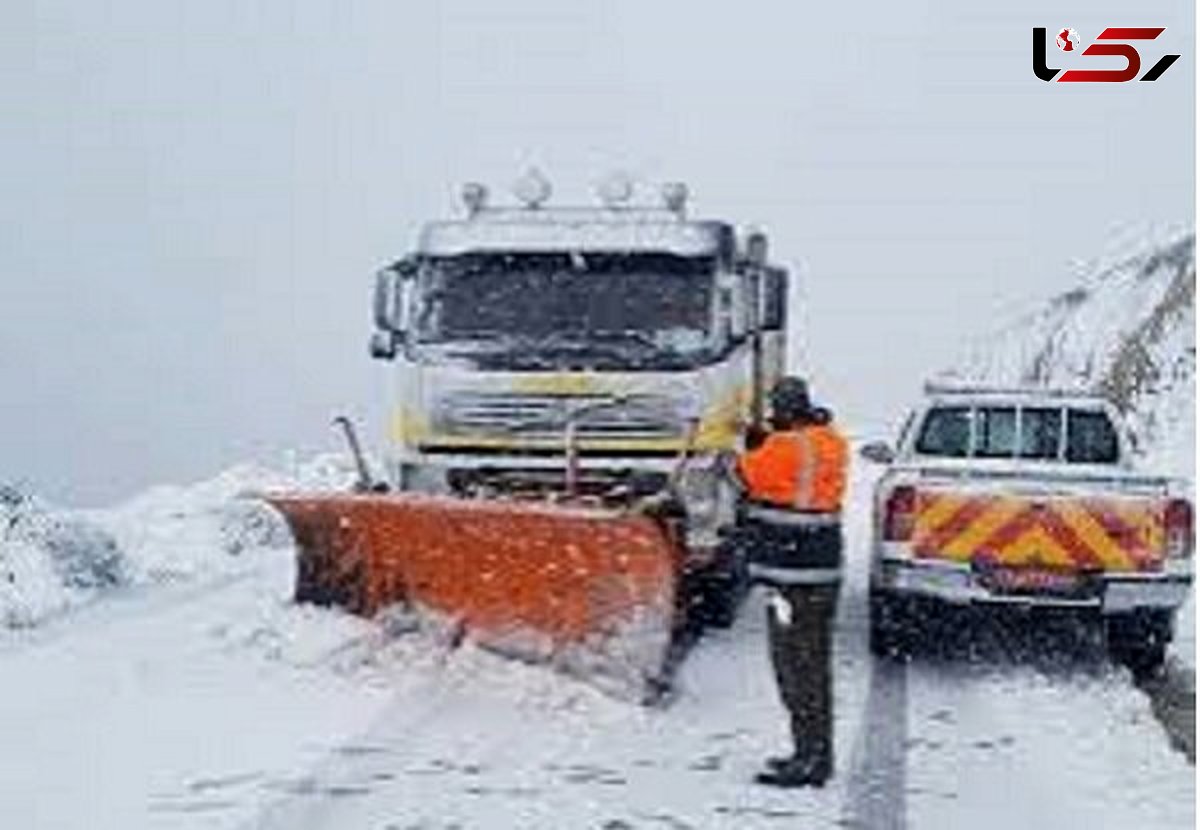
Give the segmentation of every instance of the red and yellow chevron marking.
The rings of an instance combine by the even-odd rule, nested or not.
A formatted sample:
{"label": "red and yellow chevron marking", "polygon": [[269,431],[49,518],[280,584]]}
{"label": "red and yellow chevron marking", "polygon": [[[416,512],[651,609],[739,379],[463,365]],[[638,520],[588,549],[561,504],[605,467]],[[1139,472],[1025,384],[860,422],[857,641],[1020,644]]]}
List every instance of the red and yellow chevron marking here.
{"label": "red and yellow chevron marking", "polygon": [[1164,520],[1162,504],[1154,500],[1123,498],[1049,498],[1042,500],[1006,496],[970,495],[953,492],[922,490],[918,494],[912,546],[916,556],[962,562],[979,561],[997,565],[1020,565],[1082,571],[1148,571],[1160,568],[1164,553]]}

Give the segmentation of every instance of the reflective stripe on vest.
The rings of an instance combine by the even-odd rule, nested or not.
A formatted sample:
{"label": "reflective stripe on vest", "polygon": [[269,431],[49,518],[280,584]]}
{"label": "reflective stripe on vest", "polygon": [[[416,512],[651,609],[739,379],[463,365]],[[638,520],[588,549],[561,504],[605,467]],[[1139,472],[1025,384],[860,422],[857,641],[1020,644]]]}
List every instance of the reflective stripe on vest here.
{"label": "reflective stripe on vest", "polygon": [[799,510],[810,509],[814,496],[814,484],[816,476],[816,462],[812,441],[807,429],[802,428],[794,433],[798,454],[796,489],[794,507]]}
{"label": "reflective stripe on vest", "polygon": [[745,513],[746,517],[772,524],[800,527],[822,527],[837,526],[841,521],[841,515],[839,511],[806,511],[798,512],[792,508],[780,507],[756,503],[752,503],[746,506]]}
{"label": "reflective stripe on vest", "polygon": [[842,572],[840,568],[785,568],[761,565],[754,563],[750,563],[748,569],[752,580],[778,585],[818,585],[835,584],[841,581]]}

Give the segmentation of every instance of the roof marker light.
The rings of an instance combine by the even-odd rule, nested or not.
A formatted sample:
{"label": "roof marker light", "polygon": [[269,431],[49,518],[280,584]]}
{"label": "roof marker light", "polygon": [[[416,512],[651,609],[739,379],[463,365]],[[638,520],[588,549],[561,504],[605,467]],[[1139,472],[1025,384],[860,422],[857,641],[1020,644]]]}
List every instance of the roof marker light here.
{"label": "roof marker light", "polygon": [[515,196],[525,207],[532,210],[540,208],[550,197],[552,190],[549,180],[536,168],[531,168],[515,182],[513,190]]}
{"label": "roof marker light", "polygon": [[487,189],[484,185],[476,182],[468,182],[462,186],[461,197],[462,201],[467,210],[469,216],[473,217],[485,208],[488,194]]}
{"label": "roof marker light", "polygon": [[666,208],[676,214],[681,218],[684,218],[689,193],[686,184],[679,182],[669,182],[662,185],[662,197]]}
{"label": "roof marker light", "polygon": [[634,185],[629,176],[618,171],[608,176],[599,183],[597,190],[600,199],[605,206],[610,209],[616,209],[626,206],[633,197]]}

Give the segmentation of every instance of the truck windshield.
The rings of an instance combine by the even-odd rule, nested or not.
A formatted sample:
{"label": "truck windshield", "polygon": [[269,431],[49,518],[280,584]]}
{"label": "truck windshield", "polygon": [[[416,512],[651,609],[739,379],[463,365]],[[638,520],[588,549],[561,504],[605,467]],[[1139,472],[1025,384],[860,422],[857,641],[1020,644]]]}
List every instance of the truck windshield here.
{"label": "truck windshield", "polygon": [[[1113,464],[1119,461],[1119,443],[1116,430],[1106,413],[1098,410],[1046,407],[983,406],[937,406],[925,415],[916,443],[917,454],[936,457],[1017,458],[1032,460],[1064,460],[1069,463]],[[1065,437],[1062,429],[1064,413],[1066,417]]]}
{"label": "truck windshield", "polygon": [[512,368],[536,367],[563,359],[595,365],[652,365],[694,359],[708,349],[715,262],[712,257],[687,257],[656,253],[563,252],[559,253],[474,253],[428,260],[421,272],[413,318],[417,345],[456,347],[478,361],[512,363]]}

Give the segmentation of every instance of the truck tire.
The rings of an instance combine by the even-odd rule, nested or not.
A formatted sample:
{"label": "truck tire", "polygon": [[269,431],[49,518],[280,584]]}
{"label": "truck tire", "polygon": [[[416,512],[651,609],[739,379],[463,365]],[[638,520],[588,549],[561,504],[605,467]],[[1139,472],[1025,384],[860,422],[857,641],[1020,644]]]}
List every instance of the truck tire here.
{"label": "truck tire", "polygon": [[915,620],[905,600],[871,588],[869,599],[869,647],[873,656],[894,659],[906,659],[911,652],[914,641],[913,627]]}
{"label": "truck tire", "polygon": [[1158,673],[1165,662],[1167,646],[1173,637],[1174,618],[1172,611],[1154,610],[1137,610],[1131,613],[1114,615],[1106,619],[1105,630],[1108,652],[1114,661],[1128,668],[1137,680],[1145,679]]}

